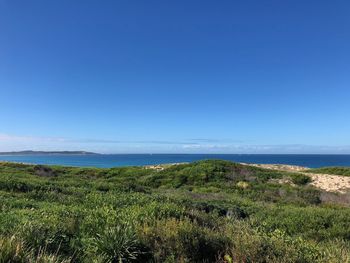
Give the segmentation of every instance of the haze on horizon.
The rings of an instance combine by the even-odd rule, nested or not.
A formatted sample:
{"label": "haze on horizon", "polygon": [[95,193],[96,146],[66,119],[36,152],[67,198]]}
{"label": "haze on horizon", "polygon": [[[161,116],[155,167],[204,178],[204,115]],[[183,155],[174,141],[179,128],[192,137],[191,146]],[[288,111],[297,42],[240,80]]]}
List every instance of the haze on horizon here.
{"label": "haze on horizon", "polygon": [[219,1],[74,1],[35,1],[1,0],[0,5],[0,151],[41,150],[81,150],[105,153],[350,153],[350,62],[350,1],[344,1]]}

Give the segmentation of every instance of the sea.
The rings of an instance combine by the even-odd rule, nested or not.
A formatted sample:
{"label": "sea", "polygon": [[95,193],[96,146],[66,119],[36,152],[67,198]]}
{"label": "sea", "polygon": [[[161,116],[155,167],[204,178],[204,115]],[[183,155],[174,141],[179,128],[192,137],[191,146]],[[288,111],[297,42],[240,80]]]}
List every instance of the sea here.
{"label": "sea", "polygon": [[33,164],[60,165],[65,166],[96,167],[105,168],[127,166],[140,166],[161,164],[176,163],[191,162],[209,159],[216,159],[227,160],[235,162],[253,163],[260,164],[285,164],[302,166],[314,168],[329,166],[350,166],[350,155],[298,154],[108,154],[74,155],[64,155],[60,154],[54,155],[49,155],[0,155],[0,161],[6,161]]}

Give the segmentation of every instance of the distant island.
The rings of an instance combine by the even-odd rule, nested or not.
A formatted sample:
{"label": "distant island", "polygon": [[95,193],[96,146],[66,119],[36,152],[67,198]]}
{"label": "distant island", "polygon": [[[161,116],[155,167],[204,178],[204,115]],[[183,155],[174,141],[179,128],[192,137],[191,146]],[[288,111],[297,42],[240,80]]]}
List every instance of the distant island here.
{"label": "distant island", "polygon": [[0,152],[0,155],[97,155],[98,153],[83,151],[37,151],[27,150],[25,151],[20,151],[4,152]]}

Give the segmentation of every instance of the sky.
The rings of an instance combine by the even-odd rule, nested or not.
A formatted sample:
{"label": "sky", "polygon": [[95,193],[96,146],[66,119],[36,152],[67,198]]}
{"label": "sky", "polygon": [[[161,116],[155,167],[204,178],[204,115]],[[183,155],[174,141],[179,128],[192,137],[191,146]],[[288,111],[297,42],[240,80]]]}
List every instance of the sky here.
{"label": "sky", "polygon": [[350,153],[350,2],[346,0],[323,1],[317,0],[232,1],[182,0],[175,1],[85,0],[62,0],[58,1],[36,0],[0,0],[0,151],[35,150],[84,150],[105,153]]}

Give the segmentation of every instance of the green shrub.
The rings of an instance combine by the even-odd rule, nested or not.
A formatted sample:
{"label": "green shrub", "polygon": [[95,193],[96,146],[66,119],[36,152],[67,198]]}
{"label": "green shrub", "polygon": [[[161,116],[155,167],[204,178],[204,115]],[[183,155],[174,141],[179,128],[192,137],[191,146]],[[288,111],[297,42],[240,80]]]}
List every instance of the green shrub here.
{"label": "green shrub", "polygon": [[182,220],[171,219],[167,220],[160,220],[151,225],[143,225],[139,227],[139,235],[144,244],[148,246],[154,257],[157,262],[164,262],[171,259],[177,262],[182,260],[186,262],[214,262],[225,250],[227,240],[224,236],[212,229],[201,227],[195,223],[188,220]]}
{"label": "green shrub", "polygon": [[28,253],[29,252],[25,249],[24,244],[21,240],[19,240],[14,236],[10,237],[0,237],[0,263],[9,263],[7,262],[19,263],[26,262],[26,258]]}
{"label": "green shrub", "polygon": [[26,247],[24,242],[15,236],[10,237],[0,237],[0,263],[68,263],[72,260],[68,258],[65,259],[58,255],[59,251],[57,250],[55,254],[48,254],[45,248],[41,248],[36,252],[33,250]]}
{"label": "green shrub", "polygon": [[[53,230],[51,226],[45,224],[41,224],[37,222],[29,222],[25,224],[24,224],[22,229],[21,230],[21,234],[26,243],[30,244],[31,249],[38,251],[43,247],[51,246],[51,245],[54,241],[56,246],[59,242],[55,242],[55,233],[54,228]],[[55,245],[53,249],[54,251],[55,249]]]}
{"label": "green shrub", "polygon": [[250,225],[243,222],[236,222],[234,224],[230,225],[226,229],[226,233],[230,236],[231,246],[225,254],[235,262],[252,262],[256,263],[271,262],[306,262],[314,263],[321,259],[321,253],[317,248],[317,246],[299,238],[292,238],[283,232],[278,230],[268,233],[252,229]]}
{"label": "green shrub", "polygon": [[91,245],[91,251],[96,255],[104,262],[109,262],[113,263],[122,262],[128,262],[137,260],[144,253],[132,227],[127,224],[120,224],[113,227],[109,227],[105,229],[102,233],[93,238]]}
{"label": "green shrub", "polygon": [[313,180],[310,179],[312,178],[308,176],[303,174],[292,174],[291,177],[293,183],[297,185],[304,185],[309,183]]}
{"label": "green shrub", "polygon": [[324,256],[323,255],[324,262],[338,263],[349,262],[350,262],[350,245],[349,241],[339,240],[340,239],[336,239],[331,242],[328,242],[320,244],[320,248],[323,252]]}

